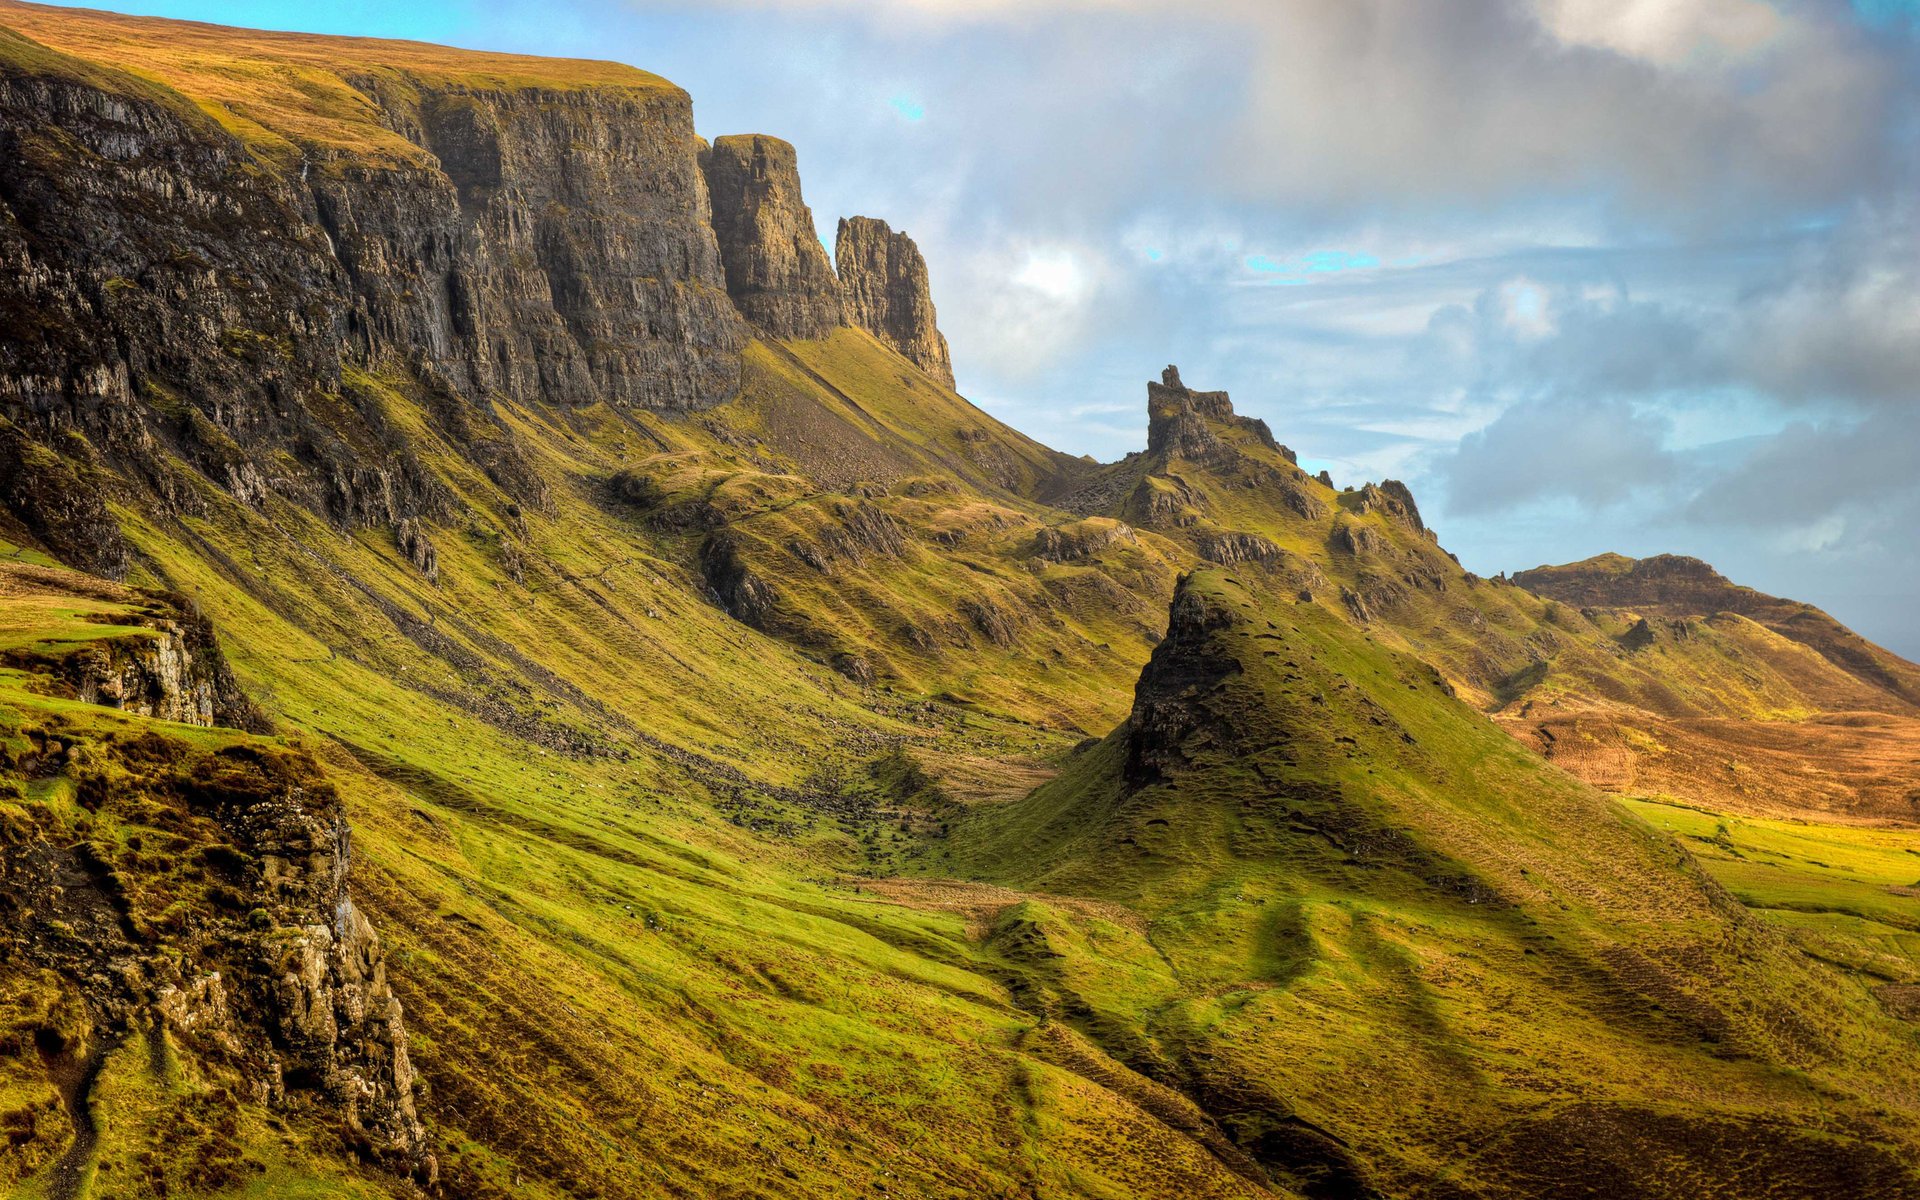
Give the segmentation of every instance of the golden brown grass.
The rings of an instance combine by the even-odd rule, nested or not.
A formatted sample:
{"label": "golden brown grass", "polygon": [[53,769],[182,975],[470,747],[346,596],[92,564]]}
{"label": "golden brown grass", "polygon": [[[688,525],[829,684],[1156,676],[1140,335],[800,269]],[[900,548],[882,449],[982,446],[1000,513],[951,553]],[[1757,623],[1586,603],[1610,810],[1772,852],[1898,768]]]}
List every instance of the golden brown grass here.
{"label": "golden brown grass", "polygon": [[615,62],[544,58],[456,49],[423,43],[255,30],[0,1],[0,24],[59,52],[174,90],[256,149],[275,154],[338,151],[402,162],[423,161],[426,153],[380,123],[378,110],[359,85],[372,77],[405,90],[420,84],[471,89],[568,91],[605,88],[655,94],[678,90],[657,75]]}

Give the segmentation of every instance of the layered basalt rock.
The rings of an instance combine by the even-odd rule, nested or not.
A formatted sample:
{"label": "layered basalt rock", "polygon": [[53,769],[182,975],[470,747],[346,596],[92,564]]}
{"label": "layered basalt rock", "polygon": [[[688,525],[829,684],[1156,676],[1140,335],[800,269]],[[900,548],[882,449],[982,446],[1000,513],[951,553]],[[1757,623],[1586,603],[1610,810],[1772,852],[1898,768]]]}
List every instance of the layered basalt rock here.
{"label": "layered basalt rock", "polygon": [[0,416],[51,457],[0,445],[0,459],[26,461],[38,482],[11,471],[4,500],[26,526],[72,563],[122,575],[127,554],[99,513],[77,510],[61,480],[97,462],[156,495],[160,508],[192,513],[205,502],[182,464],[251,506],[276,494],[350,526],[434,515],[444,500],[405,449],[408,439],[356,383],[369,376],[431,395],[453,443],[494,459],[498,448],[459,435],[485,422],[494,397],[530,404],[608,404],[647,409],[702,409],[734,394],[748,329],[729,299],[686,94],[668,86],[480,86],[385,67],[341,77],[401,151],[298,141],[272,154],[224,129],[184,96],[115,69],[69,57],[9,32],[0,41],[0,326]]}
{"label": "layered basalt rock", "polygon": [[925,259],[910,237],[893,231],[884,221],[862,216],[841,219],[836,236],[835,261],[847,322],[868,331],[941,383],[952,388],[954,380],[948,343],[938,329]]}
{"label": "layered basalt rock", "polygon": [[795,151],[789,143],[766,135],[721,136],[701,155],[728,292],[744,317],[758,330],[774,338],[821,338],[845,323],[839,285],[802,195]]}

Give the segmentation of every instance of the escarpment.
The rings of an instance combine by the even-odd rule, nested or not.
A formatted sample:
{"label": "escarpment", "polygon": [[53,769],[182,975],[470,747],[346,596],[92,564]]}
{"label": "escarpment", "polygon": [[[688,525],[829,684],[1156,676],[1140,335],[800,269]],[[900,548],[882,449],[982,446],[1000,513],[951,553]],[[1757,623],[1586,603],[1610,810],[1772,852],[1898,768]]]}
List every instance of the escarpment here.
{"label": "escarpment", "polygon": [[[0,16],[55,43],[45,46],[9,29],[0,36],[0,319],[0,415],[49,454],[0,446],[11,465],[6,501],[32,533],[69,560],[117,576],[129,565],[108,520],[76,508],[66,479],[104,465],[153,492],[163,509],[192,514],[205,502],[183,464],[250,506],[279,495],[345,524],[381,524],[438,512],[441,500],[372,392],[396,385],[434,393],[454,441],[498,476],[497,454],[461,435],[500,399],[526,405],[609,405],[654,410],[705,408],[734,394],[748,330],[728,296],[686,93],[626,67],[604,85],[537,84],[346,60],[317,73],[351,115],[338,127],[270,110],[225,129],[185,94],[100,61],[68,57],[56,45],[66,28],[45,10],[8,6]],[[173,71],[217,105],[223,78],[190,54]]]}
{"label": "escarpment", "polygon": [[714,225],[725,269],[728,292],[747,321],[774,338],[822,338],[843,324],[843,310],[835,274],[802,197],[795,153],[791,144],[762,134],[719,137],[700,157],[711,199]]}
{"label": "escarpment", "polygon": [[882,220],[858,216],[840,220],[836,239],[835,262],[848,323],[867,330],[949,388],[954,384],[949,347],[937,326],[925,259],[911,238],[893,230]]}

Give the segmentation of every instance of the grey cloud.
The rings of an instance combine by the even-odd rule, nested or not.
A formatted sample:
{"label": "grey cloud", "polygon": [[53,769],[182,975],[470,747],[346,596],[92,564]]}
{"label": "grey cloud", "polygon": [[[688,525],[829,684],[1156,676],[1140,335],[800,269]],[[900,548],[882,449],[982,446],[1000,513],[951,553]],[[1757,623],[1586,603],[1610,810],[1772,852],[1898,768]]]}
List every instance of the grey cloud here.
{"label": "grey cloud", "polygon": [[1663,447],[1665,421],[1618,399],[1571,405],[1535,400],[1516,403],[1484,430],[1466,436],[1445,468],[1451,513],[1487,512],[1549,498],[1566,498],[1588,506],[1606,506],[1628,499],[1641,489],[1667,485],[1674,477],[1675,463]]}

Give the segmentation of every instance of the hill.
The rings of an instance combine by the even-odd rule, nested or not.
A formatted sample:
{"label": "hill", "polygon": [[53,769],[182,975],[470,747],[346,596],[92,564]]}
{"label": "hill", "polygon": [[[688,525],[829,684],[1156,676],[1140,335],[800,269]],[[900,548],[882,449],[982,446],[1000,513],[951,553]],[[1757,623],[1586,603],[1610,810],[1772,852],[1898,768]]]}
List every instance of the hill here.
{"label": "hill", "polygon": [[[1697,784],[1736,734],[1811,769],[1809,727],[1903,731],[1899,696],[1753,614],[1630,616],[1462,571],[1395,481],[1344,488],[1304,473],[1267,427],[1169,373],[1148,387],[1148,450],[1101,466],[1043,448],[956,395],[920,251],[877,219],[848,218],[835,262],[817,244],[791,147],[763,135],[697,139],[686,94],[642,71],[370,41],[253,33],[4,2],[0,16],[0,925],[0,1182],[26,1196],[1137,1196],[1916,1195],[1913,988],[1920,983],[1920,916],[1897,868],[1920,843],[1885,821],[1892,767],[1864,766],[1784,796]],[[1527,747],[1533,727],[1597,714],[1678,790],[1621,804]],[[1635,740],[1652,720],[1731,732],[1694,742]]]}

